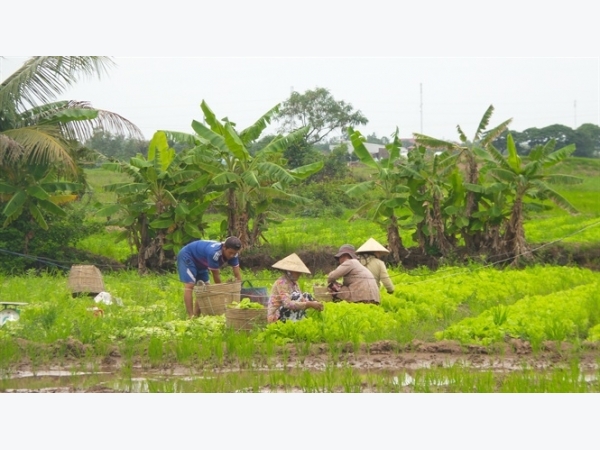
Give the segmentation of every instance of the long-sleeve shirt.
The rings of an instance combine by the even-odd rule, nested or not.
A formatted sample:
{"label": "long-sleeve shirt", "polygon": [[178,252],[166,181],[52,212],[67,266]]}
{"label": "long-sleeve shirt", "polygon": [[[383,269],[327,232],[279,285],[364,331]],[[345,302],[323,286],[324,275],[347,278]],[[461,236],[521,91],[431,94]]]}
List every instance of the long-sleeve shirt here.
{"label": "long-sleeve shirt", "polygon": [[387,271],[385,264],[382,260],[377,257],[373,255],[367,255],[365,256],[361,256],[360,259],[361,263],[373,274],[378,285],[383,284],[383,285],[388,293],[392,293],[394,290],[394,285]]}
{"label": "long-sleeve shirt", "polygon": [[269,323],[274,322],[281,319],[282,307],[285,313],[287,309],[293,312],[288,319],[295,320],[299,320],[305,316],[305,306],[301,303],[307,300],[302,295],[298,283],[293,281],[284,275],[275,281],[272,287],[271,293],[268,304],[267,319]]}
{"label": "long-sleeve shirt", "polygon": [[343,278],[343,284],[337,296],[338,299],[345,300],[350,302],[365,301],[374,301],[380,304],[380,298],[379,287],[372,273],[356,259],[348,259],[342,263],[335,269],[329,273],[327,279],[328,283],[333,282],[340,278]]}

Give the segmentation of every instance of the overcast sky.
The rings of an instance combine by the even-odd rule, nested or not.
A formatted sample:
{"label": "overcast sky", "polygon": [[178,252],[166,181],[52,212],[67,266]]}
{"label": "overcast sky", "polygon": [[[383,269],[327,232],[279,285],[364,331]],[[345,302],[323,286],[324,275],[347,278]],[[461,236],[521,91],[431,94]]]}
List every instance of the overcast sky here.
{"label": "overcast sky", "polygon": [[[116,64],[101,80],[83,80],[63,94],[60,99],[90,101],[94,107],[118,113],[136,124],[148,139],[159,129],[190,132],[192,119],[202,121],[200,102],[204,99],[219,118],[228,117],[237,124],[239,130],[250,125],[272,107],[288,98],[292,89],[301,93],[320,86],[329,89],[335,99],[349,103],[369,120],[368,125],[356,127],[365,135],[375,133],[379,136],[390,136],[397,126],[403,138],[417,132],[444,139],[457,138],[456,125],[460,125],[469,138],[473,135],[481,117],[490,104],[495,108],[490,127],[512,117],[511,130],[522,131],[527,128],[561,124],[574,128],[584,123],[600,124],[600,87],[599,58],[498,58],[403,58],[399,57],[371,58],[328,57],[314,58],[280,58],[113,57]],[[0,78],[6,78],[23,64],[27,57],[3,57]]]}

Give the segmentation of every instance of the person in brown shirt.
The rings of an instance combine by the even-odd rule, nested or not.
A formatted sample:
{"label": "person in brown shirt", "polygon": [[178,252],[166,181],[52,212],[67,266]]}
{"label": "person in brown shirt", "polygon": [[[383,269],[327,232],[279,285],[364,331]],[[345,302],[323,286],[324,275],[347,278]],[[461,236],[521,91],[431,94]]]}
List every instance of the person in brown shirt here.
{"label": "person in brown shirt", "polygon": [[[338,267],[328,274],[327,281],[330,288],[330,292],[335,293],[334,298],[356,303],[363,303],[380,304],[380,298],[379,287],[372,273],[359,262],[353,246],[349,244],[345,244],[340,247],[338,251],[334,256],[339,263]],[[336,284],[336,280],[343,278],[342,284]]]}

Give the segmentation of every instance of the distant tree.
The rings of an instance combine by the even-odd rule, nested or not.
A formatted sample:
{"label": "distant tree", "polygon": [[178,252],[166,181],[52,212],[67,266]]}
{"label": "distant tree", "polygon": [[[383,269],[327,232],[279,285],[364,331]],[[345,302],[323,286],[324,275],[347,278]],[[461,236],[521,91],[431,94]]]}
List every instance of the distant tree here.
{"label": "distant tree", "polygon": [[385,136],[380,137],[382,138],[377,137],[376,133],[372,133],[372,134],[366,136],[366,142],[369,143],[381,144],[384,145],[389,143],[389,139]]}
{"label": "distant tree", "polygon": [[321,181],[325,179],[340,179],[345,177],[348,172],[348,168],[347,164],[350,160],[350,156],[348,152],[348,148],[347,144],[342,144],[333,148],[331,152],[323,157],[324,165],[323,169],[312,176],[310,181]]}
{"label": "distant tree", "polygon": [[288,133],[306,127],[308,131],[302,141],[289,147],[284,153],[284,157],[288,160],[288,165],[293,168],[310,163],[312,149],[314,145],[322,141],[336,131],[344,133],[349,126],[366,125],[369,120],[359,111],[355,111],[351,104],[341,101],[336,101],[328,89],[319,87],[313,90],[308,90],[303,94],[294,91],[283,104],[275,118],[281,124],[280,131]]}
{"label": "distant tree", "polygon": [[588,123],[582,125],[575,130],[576,133],[575,142],[576,149],[573,155],[583,157],[600,157],[600,127],[597,125]]}
{"label": "distant tree", "polygon": [[543,128],[528,128],[521,132],[507,130],[501,134],[498,138],[493,141],[493,145],[497,148],[503,149],[507,148],[507,138],[509,131],[512,137],[519,155],[526,156],[530,153],[533,148],[544,145],[552,140],[562,146],[575,145],[575,151],[572,156],[585,157],[594,157],[599,155],[600,151],[600,127],[594,124],[584,124],[574,130],[567,126],[558,124],[554,124]]}
{"label": "distant tree", "polygon": [[100,130],[96,130],[93,136],[85,142],[86,148],[94,151],[107,158],[122,161],[127,161],[139,154],[147,155],[149,142],[145,140],[128,138],[119,134],[114,134],[107,131]]}

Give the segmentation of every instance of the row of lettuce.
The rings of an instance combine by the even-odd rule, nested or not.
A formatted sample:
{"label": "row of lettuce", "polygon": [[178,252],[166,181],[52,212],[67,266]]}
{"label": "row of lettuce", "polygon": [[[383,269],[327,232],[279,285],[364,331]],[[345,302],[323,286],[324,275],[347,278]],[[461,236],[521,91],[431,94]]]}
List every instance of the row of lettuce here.
{"label": "row of lettuce", "polygon": [[[392,296],[382,291],[382,303],[380,307],[342,303],[326,303],[323,312],[310,311],[307,318],[299,322],[275,323],[248,334],[249,340],[279,344],[294,342],[315,343],[351,342],[355,344],[389,340],[407,343],[414,339],[456,340],[464,344],[488,345],[514,338],[530,341],[534,349],[546,340],[578,342],[600,341],[600,274],[583,268],[547,266],[500,270],[475,264],[471,267],[448,267],[432,272],[426,269],[404,272],[392,270],[391,274],[397,290]],[[91,297],[73,298],[67,286],[67,277],[61,274],[37,276],[8,277],[1,279],[3,301],[28,303],[20,307],[20,320],[6,322],[0,329],[0,340],[23,339],[31,342],[52,343],[60,340],[75,339],[100,350],[106,345],[126,341],[143,341],[150,338],[168,342],[187,340],[198,342],[220,336],[227,332],[224,316],[203,316],[194,320],[186,320],[183,305],[181,284],[173,275],[139,277],[136,273],[121,272],[104,274],[106,290],[123,304],[96,304]],[[270,287],[278,274],[263,271],[261,279],[253,278],[253,285]],[[315,278],[300,279],[304,289],[310,291],[313,285],[325,280]],[[247,273],[245,277],[250,280],[255,275]]]}

